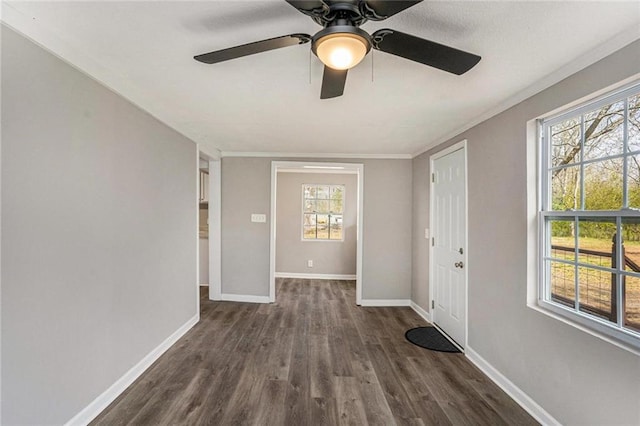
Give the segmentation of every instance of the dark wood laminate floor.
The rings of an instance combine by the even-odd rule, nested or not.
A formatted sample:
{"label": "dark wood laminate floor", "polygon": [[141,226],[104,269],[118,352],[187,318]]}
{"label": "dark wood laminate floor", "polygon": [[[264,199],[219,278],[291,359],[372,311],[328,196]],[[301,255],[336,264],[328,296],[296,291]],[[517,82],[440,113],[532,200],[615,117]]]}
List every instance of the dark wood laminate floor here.
{"label": "dark wood laminate floor", "polygon": [[209,301],[204,295],[201,301],[201,321],[160,358],[92,423],[96,425],[191,425],[395,425],[527,425],[538,424],[529,415],[460,354],[434,352],[414,346],[405,340],[404,333],[409,328],[425,325],[424,321],[409,308],[364,308],[355,306],[355,285],[353,281],[334,281],[279,279],[277,283],[277,304],[259,304]]}

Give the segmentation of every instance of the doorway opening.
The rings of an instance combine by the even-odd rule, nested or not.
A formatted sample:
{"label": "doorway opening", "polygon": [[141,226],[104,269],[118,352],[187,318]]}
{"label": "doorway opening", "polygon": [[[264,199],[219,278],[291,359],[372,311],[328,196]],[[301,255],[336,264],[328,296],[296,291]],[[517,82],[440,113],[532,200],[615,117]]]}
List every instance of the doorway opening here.
{"label": "doorway opening", "polygon": [[209,298],[209,205],[209,161],[200,157],[198,170],[199,180],[199,191],[198,200],[199,212],[198,216],[199,262],[198,274],[199,278],[199,288],[201,297]]}
{"label": "doorway opening", "polygon": [[276,278],[355,280],[356,304],[361,304],[362,294],[362,269],[363,165],[351,163],[295,162],[273,161],[272,166],[271,182],[270,249],[270,302],[276,302]]}
{"label": "doorway opening", "polygon": [[429,253],[430,263],[429,276],[432,323],[451,341],[463,351],[467,345],[468,323],[468,280],[467,185],[467,158],[466,139],[435,154],[430,157],[431,182],[430,187],[430,217],[431,241]]}
{"label": "doorway opening", "polygon": [[197,258],[198,284],[198,302],[201,295],[210,300],[221,300],[221,200],[221,160],[207,153],[200,146],[198,161],[198,233],[197,240],[198,254]]}

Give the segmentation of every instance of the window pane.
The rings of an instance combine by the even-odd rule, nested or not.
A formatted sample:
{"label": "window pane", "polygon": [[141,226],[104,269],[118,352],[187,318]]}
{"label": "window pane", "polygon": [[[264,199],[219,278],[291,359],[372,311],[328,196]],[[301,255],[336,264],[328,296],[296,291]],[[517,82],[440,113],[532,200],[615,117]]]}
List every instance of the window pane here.
{"label": "window pane", "polygon": [[616,221],[614,218],[581,218],[579,224],[579,236],[578,243],[579,247],[578,262],[603,267],[610,268],[615,267],[613,262],[615,259],[613,256],[613,239],[617,232]]}
{"label": "window pane", "polygon": [[317,187],[317,194],[316,194],[318,199],[329,199],[330,186],[326,185],[321,185]]}
{"label": "window pane", "polygon": [[550,261],[550,276],[551,284],[550,288],[551,296],[551,300],[571,307],[575,307],[575,268],[573,265],[552,261]]}
{"label": "window pane", "polygon": [[303,219],[303,226],[314,226],[315,228],[316,222],[316,215],[314,214],[304,214]]}
{"label": "window pane", "polygon": [[602,161],[590,164],[584,166],[585,196],[585,206],[586,210],[616,210],[622,208],[622,203],[623,187],[622,183],[623,175],[623,158],[617,158]]}
{"label": "window pane", "polygon": [[344,186],[331,186],[331,211],[334,213],[343,213],[343,204]]}
{"label": "window pane", "polygon": [[338,215],[332,215],[330,218],[330,239],[334,239],[341,240],[343,237],[342,216]]}
{"label": "window pane", "polygon": [[623,247],[625,258],[624,269],[626,270],[640,273],[640,218],[623,218],[622,223]]}
{"label": "window pane", "polygon": [[603,319],[613,322],[617,322],[616,312],[611,310],[611,302],[616,299],[615,273],[579,266],[578,270],[580,294],[579,296],[580,310]]}
{"label": "window pane", "polygon": [[585,160],[601,158],[622,153],[623,148],[624,116],[624,102],[618,102],[616,103],[607,105],[597,110],[585,115],[585,142],[583,159]]}
{"label": "window pane", "polygon": [[328,239],[329,237],[329,224],[328,215],[317,215],[317,238],[320,239]]}
{"label": "window pane", "polygon": [[304,198],[316,198],[316,186],[314,185],[303,185],[304,189]]}
{"label": "window pane", "polygon": [[557,210],[561,211],[568,210],[577,210],[581,208],[580,181],[580,166],[575,166],[562,169],[555,170],[551,172],[552,197],[551,202],[552,210]]}
{"label": "window pane", "polygon": [[308,213],[312,213],[316,211],[316,201],[312,200],[305,200],[304,203],[304,212]]}
{"label": "window pane", "polygon": [[627,180],[628,190],[628,207],[633,208],[640,209],[640,155],[633,155],[628,157],[628,176]]}
{"label": "window pane", "polygon": [[628,98],[628,112],[629,110],[628,119],[628,144],[629,150],[634,151],[640,150],[640,93],[638,95]]}
{"label": "window pane", "polygon": [[318,213],[329,213],[329,201],[327,200],[317,200],[316,203],[316,208]]}
{"label": "window pane", "polygon": [[580,117],[570,119],[566,120],[551,127],[551,166],[554,167],[562,165],[577,163],[580,159],[580,142],[581,136]]}
{"label": "window pane", "polygon": [[550,256],[554,258],[572,261],[575,261],[575,223],[573,219],[549,219],[551,244]]}
{"label": "window pane", "polygon": [[303,234],[305,239],[316,239],[316,229],[315,225],[313,226],[304,226],[304,234]]}
{"label": "window pane", "polygon": [[640,333],[640,277],[624,276],[624,301],[625,299],[624,308],[624,326]]}

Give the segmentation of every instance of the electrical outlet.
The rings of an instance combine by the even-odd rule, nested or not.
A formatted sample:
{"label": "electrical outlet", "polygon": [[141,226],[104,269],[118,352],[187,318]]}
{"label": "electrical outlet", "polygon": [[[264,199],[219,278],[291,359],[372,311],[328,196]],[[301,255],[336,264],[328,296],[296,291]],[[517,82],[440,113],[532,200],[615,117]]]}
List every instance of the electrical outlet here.
{"label": "electrical outlet", "polygon": [[251,214],[251,222],[260,223],[266,223],[266,215],[264,214]]}
{"label": "electrical outlet", "polygon": [[313,267],[313,260],[308,260],[307,262],[307,266],[310,268]]}

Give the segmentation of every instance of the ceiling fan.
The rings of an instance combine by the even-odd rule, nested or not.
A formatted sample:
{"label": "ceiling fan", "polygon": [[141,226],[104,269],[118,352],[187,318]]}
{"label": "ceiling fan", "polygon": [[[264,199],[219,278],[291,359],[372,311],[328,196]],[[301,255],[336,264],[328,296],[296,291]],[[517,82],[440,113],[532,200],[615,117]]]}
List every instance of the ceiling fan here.
{"label": "ceiling fan", "polygon": [[279,48],[311,42],[311,51],[325,64],[320,99],[337,97],[343,94],[348,70],[358,64],[372,48],[378,50],[459,75],[468,71],[480,61],[481,57],[473,54],[391,29],[381,29],[370,35],[359,27],[369,20],[378,21],[386,19],[422,1],[415,0],[285,0],[291,5],[304,14],[310,17],[324,28],[312,36],[305,34],[290,34],[199,55],[193,58],[208,65]]}

